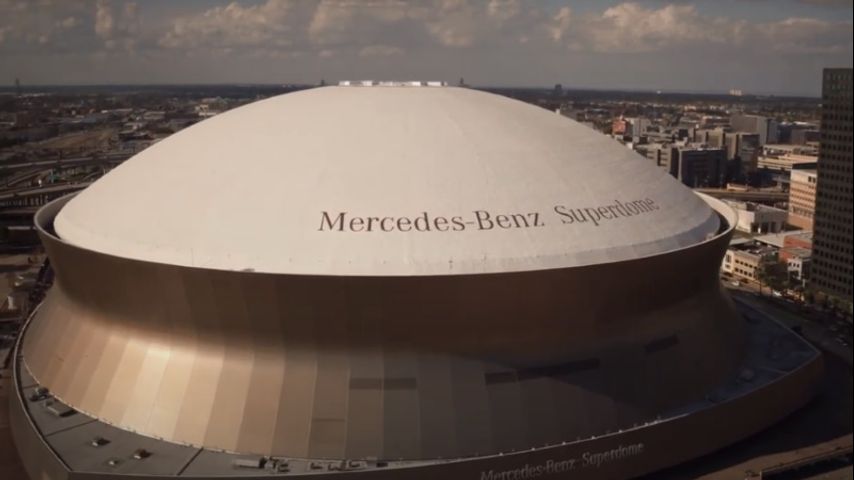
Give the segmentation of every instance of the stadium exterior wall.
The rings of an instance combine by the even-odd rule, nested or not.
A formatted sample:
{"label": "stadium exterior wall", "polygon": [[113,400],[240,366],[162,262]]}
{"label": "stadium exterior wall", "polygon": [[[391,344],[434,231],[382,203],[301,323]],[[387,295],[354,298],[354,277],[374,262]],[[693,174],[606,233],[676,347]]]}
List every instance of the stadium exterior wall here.
{"label": "stadium exterior wall", "polygon": [[[777,381],[750,393],[707,409],[652,425],[575,444],[551,447],[513,454],[480,458],[415,468],[349,472],[346,478],[372,480],[431,480],[437,478],[469,479],[476,480],[520,478],[583,478],[593,480],[627,478],[662,469],[712,452],[764,429],[806,404],[816,393],[823,366],[819,355],[812,361],[789,373]],[[32,480],[146,480],[152,477],[144,475],[117,475],[66,471],[61,462],[44,442],[38,431],[28,420],[23,397],[11,394],[12,432],[20,455]],[[573,459],[582,459],[585,453],[607,451],[618,447],[643,444],[642,453],[604,463],[598,467],[586,467],[573,471],[514,477],[512,473],[501,476],[502,472],[514,472],[539,466],[553,465]],[[340,474],[311,474],[319,480],[340,478]],[[269,480],[269,475],[247,476],[243,480]],[[217,480],[225,477],[182,477],[191,480]]]}
{"label": "stadium exterior wall", "polygon": [[[408,277],[331,277],[265,274],[180,267],[113,257],[68,244],[51,233],[51,221],[67,199],[51,203],[35,219],[58,279],[18,346],[26,369],[58,399],[97,419],[137,433],[179,443],[236,452],[308,458],[469,459],[434,463],[427,467],[347,472],[351,478],[513,478],[522,467],[530,477],[547,477],[549,461],[583,464],[584,454],[629,447],[632,454],[585,469],[584,478],[622,478],[660,469],[714,450],[761,429],[805,403],[813,393],[816,361],[757,391],[689,414],[653,423],[657,414],[702,401],[707,393],[732,376],[744,349],[742,324],[716,278],[719,264],[735,223],[732,212],[711,198],[704,199],[727,220],[729,228],[699,245],[634,260],[572,268],[501,274]],[[54,480],[52,462],[35,460],[50,453],[34,429],[16,420],[15,434],[28,468],[46,468]],[[485,380],[489,392],[465,390],[471,379]],[[643,349],[662,344],[667,339],[667,353],[643,356]],[[100,475],[73,473],[70,478],[111,478]],[[565,382],[549,377],[555,371],[573,380]],[[484,404],[493,410],[494,418],[483,418]],[[420,356],[411,370],[400,369],[413,361],[412,353]],[[16,416],[27,416],[21,405],[12,408]],[[573,428],[563,430],[549,427],[564,422]],[[527,399],[508,403],[507,395]]]}
{"label": "stadium exterior wall", "polygon": [[[509,452],[584,438],[641,424],[673,408],[699,400],[732,373],[744,348],[743,326],[717,281],[717,270],[732,229],[696,246],[634,260],[572,268],[498,274],[403,277],[345,277],[265,274],[190,268],[113,257],[68,244],[42,228],[42,239],[56,273],[56,282],[33,322],[23,346],[27,369],[56,397],[84,413],[121,428],[180,443],[245,453],[313,458],[435,459]],[[47,227],[62,203],[57,201],[39,212],[38,225]],[[645,351],[663,340],[673,347],[652,355]]]}

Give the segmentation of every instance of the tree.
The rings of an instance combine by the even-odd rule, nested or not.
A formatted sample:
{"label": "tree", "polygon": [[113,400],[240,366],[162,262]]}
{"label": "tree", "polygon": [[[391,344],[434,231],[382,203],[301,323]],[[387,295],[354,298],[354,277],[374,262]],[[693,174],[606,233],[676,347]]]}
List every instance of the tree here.
{"label": "tree", "polygon": [[807,304],[814,304],[816,299],[814,290],[811,288],[807,288],[804,292],[804,302]]}
{"label": "tree", "polygon": [[774,290],[784,290],[788,273],[785,263],[777,262],[778,261],[769,261],[762,264],[756,269],[756,277],[759,284],[759,292],[761,296],[763,285],[766,285]]}

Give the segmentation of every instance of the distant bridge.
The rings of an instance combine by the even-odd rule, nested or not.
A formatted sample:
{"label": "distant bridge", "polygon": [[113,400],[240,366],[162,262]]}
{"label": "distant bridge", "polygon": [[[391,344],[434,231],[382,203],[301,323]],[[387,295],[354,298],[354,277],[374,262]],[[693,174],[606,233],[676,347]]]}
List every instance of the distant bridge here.
{"label": "distant bridge", "polygon": [[706,188],[699,188],[694,191],[706,194],[718,199],[729,200],[746,201],[767,204],[773,204],[783,202],[787,202],[789,198],[789,192],[763,191],[739,191],[722,189]]}
{"label": "distant bridge", "polygon": [[118,164],[129,158],[132,154],[124,153],[113,153],[101,155],[93,155],[81,157],[65,158],[10,164],[0,164],[0,178],[16,173],[24,171],[39,170],[59,168],[69,168],[96,165],[111,164]]}
{"label": "distant bridge", "polygon": [[93,182],[87,181],[88,182],[68,183],[58,183],[40,187],[35,187],[24,189],[17,189],[13,191],[7,191],[0,193],[0,209],[13,208],[18,209],[23,208],[31,210],[25,207],[38,207],[67,194],[82,190],[88,186]]}

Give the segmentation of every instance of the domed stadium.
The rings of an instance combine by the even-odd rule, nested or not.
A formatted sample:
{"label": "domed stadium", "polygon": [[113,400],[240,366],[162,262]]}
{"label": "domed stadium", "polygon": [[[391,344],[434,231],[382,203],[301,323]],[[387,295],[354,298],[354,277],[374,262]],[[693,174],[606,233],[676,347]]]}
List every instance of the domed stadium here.
{"label": "domed stadium", "polygon": [[326,86],[258,101],[194,125],[137,154],[80,193],[46,205],[35,218],[57,280],[19,340],[15,369],[19,394],[12,399],[13,429],[20,454],[32,478],[279,478],[429,479],[632,478],[709,453],[761,430],[805,404],[814,394],[822,367],[819,353],[793,333],[766,318],[744,318],[720,286],[718,270],[736,222],[735,213],[721,201],[693,192],[643,157],[585,126],[540,108],[482,91],[424,84]]}

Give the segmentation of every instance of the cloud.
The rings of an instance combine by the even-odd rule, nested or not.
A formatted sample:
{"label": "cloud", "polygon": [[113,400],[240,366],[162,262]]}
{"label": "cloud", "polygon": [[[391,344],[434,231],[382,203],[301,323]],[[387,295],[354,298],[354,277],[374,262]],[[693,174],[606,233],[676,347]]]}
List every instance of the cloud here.
{"label": "cloud", "polygon": [[572,37],[573,48],[605,53],[638,53],[677,49],[702,44],[709,45],[740,44],[745,21],[700,15],[694,6],[672,4],[657,8],[647,8],[638,3],[625,2],[606,9],[600,14],[590,15],[578,22],[579,28]]}
{"label": "cloud", "polygon": [[64,2],[54,2],[47,0],[15,1],[9,0],[0,0],[0,48],[20,52],[36,52],[50,47],[73,48],[80,46],[72,31],[82,24],[90,5],[80,0],[68,0]]}
{"label": "cloud", "polygon": [[121,8],[115,9],[113,3],[109,0],[99,0],[95,3],[94,24],[95,35],[103,41],[103,45],[109,50],[121,48],[128,52],[132,51],[137,44],[140,31],[140,22],[138,14],[138,5],[134,2],[122,2]]}
{"label": "cloud", "polygon": [[374,45],[390,45],[405,50],[440,46],[458,48],[470,47],[478,43],[502,43],[522,36],[527,37],[540,28],[538,21],[543,17],[539,9],[528,4],[524,12],[520,0],[431,0],[427,1],[385,0],[268,0],[264,3],[245,5],[234,2],[222,7],[214,7],[201,12],[176,18],[158,43],[166,48],[219,48],[226,45],[234,48],[251,47],[266,49],[295,48],[349,50],[358,55],[362,48]]}
{"label": "cloud", "polygon": [[[484,48],[504,48],[516,44],[544,48],[557,44],[573,50],[597,53],[648,53],[685,49],[741,46],[753,42],[774,43],[780,38],[794,50],[800,41],[811,46],[808,51],[831,50],[830,42],[844,49],[837,34],[827,35],[834,29],[845,29],[845,25],[831,26],[817,20],[812,24],[751,24],[745,20],[702,14],[693,5],[680,3],[649,6],[636,2],[626,2],[577,16],[567,4],[548,9],[537,3],[522,3],[518,0],[269,0],[256,4],[231,3],[175,18],[158,40],[160,47],[240,53],[247,49],[284,53],[291,51],[322,52],[363,56],[363,49],[380,44],[409,52],[439,48],[461,49]],[[112,17],[106,14],[102,20],[99,9],[98,31],[113,31]]]}
{"label": "cloud", "polygon": [[487,6],[487,14],[492,18],[496,19],[501,22],[507,21],[519,15],[521,8],[519,0],[490,0]]}
{"label": "cloud", "polygon": [[852,50],[852,24],[844,22],[833,22],[809,18],[790,18],[781,21],[757,25],[756,29],[758,34],[773,51],[785,54],[828,54],[839,53]]}
{"label": "cloud", "polygon": [[106,0],[100,0],[96,3],[95,12],[95,32],[97,36],[108,40],[113,34],[114,24],[115,24],[112,10],[112,5]]}
{"label": "cloud", "polygon": [[[600,77],[587,83],[599,85],[599,79],[630,78],[640,82],[643,75],[669,82],[697,83],[710,75],[743,76],[743,86],[760,71],[777,68],[774,82],[810,82],[815,70],[825,64],[850,65],[852,47],[850,14],[833,15],[829,8],[847,3],[830,0],[788,0],[779,9],[791,8],[791,17],[760,17],[768,8],[757,9],[757,15],[741,15],[748,5],[697,8],[698,1],[669,0],[577,3],[573,0],[246,0],[207,2],[150,2],[111,0],[0,0],[0,66],[18,72],[24,65],[53,81],[78,68],[77,79],[108,72],[112,79],[123,75],[135,81],[150,70],[160,80],[173,81],[205,74],[205,79],[271,81],[304,73],[310,78],[340,76],[440,77],[476,79],[480,75],[504,83],[542,78],[553,85],[560,75],[577,79]],[[685,75],[673,77],[672,68],[677,60]],[[821,4],[812,16],[809,8],[794,2]],[[85,71],[93,65],[103,66],[102,70]],[[770,73],[756,82],[769,83]]]}
{"label": "cloud", "polygon": [[805,4],[825,7],[844,8],[852,8],[852,0],[799,0],[799,2]]}
{"label": "cloud", "polygon": [[56,22],[57,27],[65,29],[70,29],[80,25],[80,21],[77,17],[69,16],[65,18]]}
{"label": "cloud", "polygon": [[233,2],[224,7],[217,7],[195,14],[183,16],[174,19],[170,27],[159,40],[160,46],[168,48],[206,48],[217,49],[253,46],[269,48],[288,46],[293,42],[291,35],[296,26],[291,14],[297,2],[290,0],[269,0],[262,4],[243,6],[237,2]]}
{"label": "cloud", "polygon": [[367,45],[387,39],[402,44],[409,40],[412,26],[412,20],[418,18],[425,13],[425,8],[416,4],[411,4],[398,0],[366,0],[360,1],[338,0],[321,0],[314,9],[308,29],[308,42],[317,45]]}
{"label": "cloud", "polygon": [[838,22],[809,18],[791,18],[779,21],[752,23],[745,20],[702,14],[691,4],[668,4],[654,9],[635,2],[625,2],[610,7],[599,13],[589,13],[569,24],[570,12],[556,14],[548,28],[552,40],[562,43],[572,50],[609,54],[672,52],[684,51],[727,52],[734,56],[743,54],[762,55],[771,52],[786,54],[830,54],[852,50],[852,22]]}
{"label": "cloud", "polygon": [[519,0],[498,0],[480,1],[458,0],[436,0],[429,12],[422,19],[429,35],[441,46],[456,48],[464,48],[488,44],[495,47],[523,38],[528,39],[540,28],[539,22],[544,19],[542,12],[535,3],[527,3],[524,15]]}
{"label": "cloud", "polygon": [[359,52],[359,56],[363,57],[378,56],[387,56],[400,55],[404,53],[403,49],[397,47],[385,45],[372,45],[361,48]]}
{"label": "cloud", "polygon": [[558,42],[564,37],[570,26],[572,15],[570,7],[564,6],[559,9],[552,17],[550,24],[546,27],[550,37],[553,41]]}

